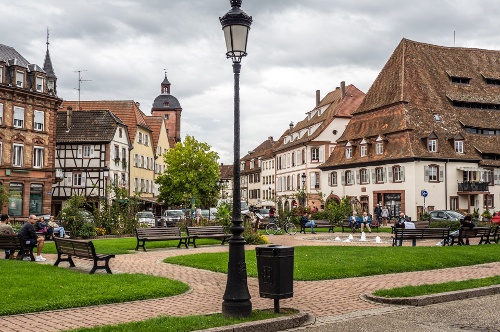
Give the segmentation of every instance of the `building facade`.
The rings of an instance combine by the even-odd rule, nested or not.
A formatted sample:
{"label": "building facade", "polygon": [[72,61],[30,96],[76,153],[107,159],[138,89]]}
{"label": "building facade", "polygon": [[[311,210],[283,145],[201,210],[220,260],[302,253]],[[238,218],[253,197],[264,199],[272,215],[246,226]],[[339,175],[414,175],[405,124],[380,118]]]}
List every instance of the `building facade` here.
{"label": "building facade", "polygon": [[56,181],[55,158],[55,133],[57,111],[62,101],[56,94],[56,77],[53,71],[48,48],[45,57],[45,67],[47,71],[35,64],[31,64],[13,48],[5,45],[0,45],[0,183],[4,191],[9,194],[7,202],[2,202],[1,213],[7,213],[14,218],[20,217],[24,218],[32,214],[51,214],[51,202],[52,186]]}
{"label": "building facade", "polygon": [[[336,145],[336,140],[340,138],[353,113],[362,101],[365,94],[353,85],[345,86],[345,82],[341,82],[341,86],[320,99],[319,90],[316,96],[316,106],[310,111],[306,113],[306,118],[295,125],[291,123],[288,130],[284,133],[281,142],[274,148],[276,171],[276,198],[282,203],[285,210],[289,210],[294,205],[303,204],[312,207],[321,208],[322,193],[327,194],[328,187],[323,186],[321,182],[322,172],[319,166],[327,160]],[[300,202],[297,198],[298,191],[304,191],[305,202]]]}
{"label": "building facade", "polygon": [[99,208],[103,198],[111,202],[114,198],[114,192],[112,186],[128,189],[128,181],[129,177],[128,166],[129,156],[128,151],[130,144],[126,125],[110,111],[102,110],[74,111],[70,109],[66,111],[58,111],[57,122],[56,167],[64,177],[64,181],[58,183],[53,189],[52,211],[57,215],[62,208],[62,204],[72,196],[77,195],[86,197],[88,203]]}

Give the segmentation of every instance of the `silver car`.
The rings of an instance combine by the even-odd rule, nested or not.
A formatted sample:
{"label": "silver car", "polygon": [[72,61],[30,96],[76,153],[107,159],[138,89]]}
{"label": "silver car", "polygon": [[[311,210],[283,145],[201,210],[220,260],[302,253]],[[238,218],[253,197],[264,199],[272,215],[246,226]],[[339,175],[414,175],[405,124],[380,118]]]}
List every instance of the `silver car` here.
{"label": "silver car", "polygon": [[465,216],[460,213],[457,212],[452,210],[434,210],[429,213],[430,217],[430,221],[459,221],[465,217]]}
{"label": "silver car", "polygon": [[185,218],[184,212],[181,210],[166,210],[163,215],[162,220],[166,222],[166,226],[168,227],[172,227],[176,225],[179,221],[184,220]]}
{"label": "silver car", "polygon": [[138,220],[139,224],[144,226],[151,227],[155,227],[155,217],[153,213],[148,211],[141,211],[143,212],[138,212],[136,215],[136,219]]}

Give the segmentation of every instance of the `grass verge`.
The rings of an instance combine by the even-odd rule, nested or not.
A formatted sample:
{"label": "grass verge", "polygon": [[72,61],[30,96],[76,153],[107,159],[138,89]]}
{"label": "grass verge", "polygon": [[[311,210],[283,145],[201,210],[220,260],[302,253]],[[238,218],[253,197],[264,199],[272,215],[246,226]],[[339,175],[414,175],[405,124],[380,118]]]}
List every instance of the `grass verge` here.
{"label": "grass verge", "polygon": [[[94,239],[92,241],[95,247],[97,253],[106,254],[113,254],[117,255],[134,253],[137,242],[135,237],[131,237],[129,238]],[[178,246],[178,240],[171,240],[169,241],[161,241],[147,242],[146,245],[147,250],[153,249],[174,248]],[[43,249],[43,253],[50,253],[55,254],[57,253],[54,242],[46,242]],[[197,245],[220,244],[220,241],[209,239],[197,239]],[[142,247],[138,249],[142,252]],[[184,249],[184,246],[180,247]]]}
{"label": "grass verge", "polygon": [[184,293],[189,289],[188,285],[180,282],[160,277],[138,274],[97,274],[91,275],[49,265],[11,260],[0,260],[0,267],[2,283],[2,295],[0,299],[0,316],[86,306],[166,297]]}
{"label": "grass verge", "polygon": [[[497,245],[471,245],[471,246],[421,247],[399,247],[337,246],[315,246],[295,247],[294,260],[294,280],[325,280],[415,271],[420,271],[473,265],[500,261]],[[227,273],[228,252],[169,257],[163,261],[167,263],[189,266],[223,273]],[[245,251],[248,276],[257,277],[256,255],[254,250]]]}
{"label": "grass verge", "polygon": [[281,316],[294,314],[298,311],[282,309],[280,314],[276,314],[271,310],[257,311],[253,311],[251,317],[245,318],[225,318],[220,314],[196,316],[174,317],[159,317],[139,322],[127,323],[91,328],[83,328],[71,330],[73,332],[126,332],[130,331],[153,332],[159,331],[166,332],[185,332],[198,330],[202,330],[215,327],[232,325],[247,322],[275,318]]}
{"label": "grass verge", "polygon": [[389,289],[382,289],[372,293],[376,296],[391,298],[402,298],[426,295],[469,289],[496,285],[500,284],[500,276],[495,276],[486,278],[465,280],[466,281],[457,281],[435,284],[430,284],[415,286],[408,286]]}

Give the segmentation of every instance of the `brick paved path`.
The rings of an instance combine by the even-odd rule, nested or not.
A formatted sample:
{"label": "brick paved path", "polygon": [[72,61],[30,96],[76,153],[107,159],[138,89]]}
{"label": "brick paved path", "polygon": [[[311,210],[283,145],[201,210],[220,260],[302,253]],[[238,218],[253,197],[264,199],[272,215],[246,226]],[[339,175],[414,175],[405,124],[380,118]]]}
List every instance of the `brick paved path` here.
{"label": "brick paved path", "polygon": [[[219,252],[228,250],[228,246],[215,245],[198,248],[157,250],[128,255],[119,255],[111,261],[111,268],[115,273],[124,272],[151,274],[180,280],[190,285],[191,289],[188,293],[168,298],[63,310],[21,315],[5,316],[0,318],[0,331],[58,331],[73,328],[143,320],[161,315],[179,316],[220,312],[226,280],[225,274],[162,263],[163,259],[167,257],[204,252]],[[280,301],[281,307],[292,307],[304,310],[318,317],[318,322],[361,314],[370,314],[389,310],[386,306],[360,300],[359,295],[378,289],[392,287],[397,280],[398,285],[412,285],[478,278],[500,274],[500,262],[475,266],[419,272],[414,272],[376,276],[311,282],[299,281],[294,282],[294,298]],[[273,243],[295,246],[304,245],[366,245],[359,242],[348,243],[331,241],[334,236],[348,236],[335,233],[335,235],[312,234],[291,236],[286,235],[269,237]],[[273,300],[259,298],[258,281],[254,278],[249,278],[248,283],[254,309],[273,307]],[[380,234],[383,241],[382,246],[390,245],[386,234]],[[370,245],[375,245],[373,239],[377,234],[367,234]],[[49,264],[55,260],[55,255],[47,255]],[[434,243],[422,241],[418,245],[433,245]],[[85,261],[78,260],[77,266],[85,265]],[[90,269],[90,265],[86,265],[85,273]],[[325,239],[325,241],[311,241]]]}

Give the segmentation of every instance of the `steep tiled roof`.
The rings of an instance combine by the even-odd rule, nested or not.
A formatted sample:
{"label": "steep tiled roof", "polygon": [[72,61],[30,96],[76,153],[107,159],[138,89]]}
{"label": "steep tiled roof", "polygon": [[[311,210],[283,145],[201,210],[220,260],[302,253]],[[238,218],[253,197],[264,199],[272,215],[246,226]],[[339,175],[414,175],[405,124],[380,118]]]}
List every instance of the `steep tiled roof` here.
{"label": "steep tiled roof", "polygon": [[109,142],[113,140],[118,125],[126,126],[121,120],[108,110],[89,110],[87,111],[72,111],[71,120],[71,129],[67,130],[67,111],[58,111],[56,122],[56,143],[62,143],[87,142]]}
{"label": "steep tiled roof", "polygon": [[161,127],[164,120],[162,117],[156,116],[144,116],[145,121],[148,126],[152,131],[153,149],[155,151],[156,151],[158,144],[160,133]]}
{"label": "steep tiled roof", "polygon": [[[258,160],[259,158],[263,159],[267,159],[271,157],[272,157],[272,152],[276,142],[274,141],[272,137],[269,137],[268,139],[263,142],[250,153],[244,156],[241,160],[247,162],[252,160],[253,159]],[[256,165],[255,166],[251,171],[253,172],[260,169],[261,168]],[[245,168],[246,169],[242,171],[243,174],[246,170],[248,172],[249,170]]]}
{"label": "steep tiled roof", "polygon": [[[495,79],[500,71],[500,51],[436,46],[403,39],[381,71],[348,125],[330,158],[322,167],[334,167],[343,164],[355,164],[364,162],[355,146],[364,138],[373,141],[380,135],[384,136],[386,146],[383,156],[375,156],[373,148],[366,159],[373,161],[397,158],[422,158],[480,160],[480,152],[485,153],[500,154],[500,142],[498,136],[466,133],[466,128],[500,128],[500,85],[487,84],[486,78]],[[464,153],[456,153],[453,144],[453,139],[459,132],[464,138]],[[431,134],[437,136],[438,152],[428,152],[427,139]],[[354,146],[353,157],[345,160],[345,145],[348,141]],[[456,78],[465,78],[464,82],[456,83]]]}
{"label": "steep tiled roof", "polygon": [[[305,119],[296,124],[288,134],[297,134],[305,129],[319,125],[310,135],[307,133],[303,133],[302,136],[298,135],[293,141],[290,141],[285,144],[276,145],[275,151],[278,151],[309,142],[317,138],[334,119],[340,117],[350,118],[362,101],[365,94],[361,91],[351,84],[346,87],[344,96],[342,96],[342,90],[339,88],[328,93],[312,111],[314,115],[309,119],[309,112]],[[314,111],[322,108],[326,106],[326,109],[319,115]]]}
{"label": "steep tiled roof", "polygon": [[233,165],[220,165],[220,178],[223,179],[232,179],[233,177]]}
{"label": "steep tiled roof", "polygon": [[0,61],[2,61],[6,62],[9,60],[13,59],[17,59],[17,65],[27,68],[30,63],[19,53],[12,47],[1,44],[0,45]]}
{"label": "steep tiled roof", "polygon": [[[123,101],[80,101],[80,106],[81,110],[94,110],[98,109],[103,110],[110,110],[128,126],[129,137],[132,142],[135,141],[135,137],[138,125],[148,130],[151,130],[144,119],[144,115],[136,103],[132,100],[125,100]],[[78,110],[78,101],[64,101],[62,106],[65,110],[70,105],[74,110]]]}

